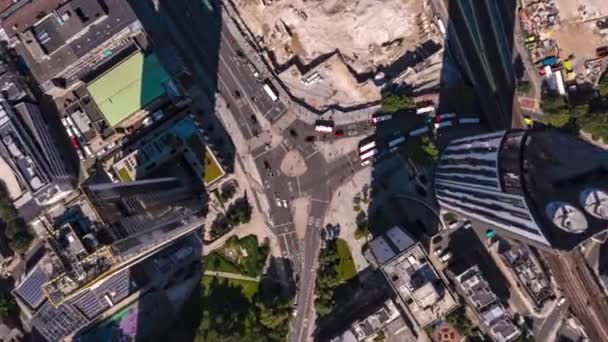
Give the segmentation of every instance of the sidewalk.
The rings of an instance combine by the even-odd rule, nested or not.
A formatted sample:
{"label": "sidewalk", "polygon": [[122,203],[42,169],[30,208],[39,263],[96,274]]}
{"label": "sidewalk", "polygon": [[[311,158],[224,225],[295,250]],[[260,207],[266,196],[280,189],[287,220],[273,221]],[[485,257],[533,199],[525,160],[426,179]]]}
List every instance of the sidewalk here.
{"label": "sidewalk", "polygon": [[221,277],[226,278],[241,280],[257,282],[261,281],[260,280],[259,276],[254,278],[252,277],[246,276],[239,274],[225,272],[213,271],[204,271],[204,275],[209,276]]}

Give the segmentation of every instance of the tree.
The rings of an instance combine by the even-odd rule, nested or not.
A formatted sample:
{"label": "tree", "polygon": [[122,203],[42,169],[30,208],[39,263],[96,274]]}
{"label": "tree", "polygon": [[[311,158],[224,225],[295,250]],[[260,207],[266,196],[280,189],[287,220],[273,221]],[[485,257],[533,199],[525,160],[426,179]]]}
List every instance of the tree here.
{"label": "tree", "polygon": [[4,322],[5,321],[10,318],[15,318],[18,314],[18,308],[13,298],[9,294],[2,293],[0,296],[0,321]]}
{"label": "tree", "polygon": [[425,166],[429,165],[435,162],[439,157],[439,151],[437,147],[434,143],[429,136],[420,136],[407,139],[401,152],[404,158],[409,159],[413,162],[420,165]]}
{"label": "tree", "polygon": [[562,127],[570,121],[572,117],[571,112],[567,105],[562,97],[549,96],[542,99],[542,108],[545,115],[544,118],[546,122],[552,126],[557,127]]}
{"label": "tree", "polygon": [[33,236],[32,235],[29,231],[25,230],[26,231],[21,231],[14,235],[12,239],[9,244],[12,249],[18,252],[26,252],[30,245],[33,240]]}
{"label": "tree", "polygon": [[411,110],[416,108],[416,105],[412,97],[393,93],[387,93],[382,96],[381,102],[381,108],[382,112],[393,113],[405,110]]}
{"label": "tree", "polygon": [[369,222],[370,221],[366,220],[358,224],[354,234],[356,239],[359,240],[368,236],[369,234]]}
{"label": "tree", "polygon": [[608,72],[605,72],[601,78],[598,84],[598,91],[601,97],[602,96],[604,98],[608,98]]}

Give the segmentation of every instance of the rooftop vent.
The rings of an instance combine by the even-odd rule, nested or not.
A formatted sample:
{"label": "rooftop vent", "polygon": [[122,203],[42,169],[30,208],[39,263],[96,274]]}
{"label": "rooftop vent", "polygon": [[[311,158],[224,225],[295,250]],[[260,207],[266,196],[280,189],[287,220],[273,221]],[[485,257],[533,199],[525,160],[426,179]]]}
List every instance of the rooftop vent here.
{"label": "rooftop vent", "polygon": [[593,188],[587,188],[581,192],[579,199],[581,205],[587,213],[599,219],[608,220],[608,195],[605,191]]}
{"label": "rooftop vent", "polygon": [[563,202],[556,201],[548,203],[545,209],[545,212],[548,218],[558,227],[569,233],[578,234],[585,232],[588,228],[588,224],[583,212],[570,204]]}

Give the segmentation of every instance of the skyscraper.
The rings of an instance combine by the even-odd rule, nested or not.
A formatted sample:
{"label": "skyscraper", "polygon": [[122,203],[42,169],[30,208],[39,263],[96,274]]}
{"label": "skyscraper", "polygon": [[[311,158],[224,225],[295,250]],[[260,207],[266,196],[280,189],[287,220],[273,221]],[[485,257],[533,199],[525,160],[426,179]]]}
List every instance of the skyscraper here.
{"label": "skyscraper", "polygon": [[548,249],[569,251],[582,242],[592,237],[601,238],[601,234],[608,229],[608,152],[576,138],[553,130],[532,130],[526,131],[515,130],[497,132],[458,139],[451,142],[443,152],[436,170],[435,185],[436,196],[442,209],[455,212],[486,225],[490,229],[496,229],[498,233],[523,242]]}
{"label": "skyscraper", "polygon": [[108,181],[100,182],[99,178],[94,178],[83,186],[84,191],[92,204],[107,225],[112,226],[112,233],[116,239],[121,239],[147,230],[160,224],[175,222],[185,217],[192,216],[202,208],[202,201],[200,195],[196,193],[196,187],[188,186],[178,179],[173,177],[151,179],[113,183]]}
{"label": "skyscraper", "polygon": [[447,25],[447,44],[464,75],[473,86],[483,111],[486,123],[495,130],[511,128],[516,80],[514,64],[514,32],[517,2],[513,0],[496,1],[492,0],[441,0],[435,2],[436,12]]}

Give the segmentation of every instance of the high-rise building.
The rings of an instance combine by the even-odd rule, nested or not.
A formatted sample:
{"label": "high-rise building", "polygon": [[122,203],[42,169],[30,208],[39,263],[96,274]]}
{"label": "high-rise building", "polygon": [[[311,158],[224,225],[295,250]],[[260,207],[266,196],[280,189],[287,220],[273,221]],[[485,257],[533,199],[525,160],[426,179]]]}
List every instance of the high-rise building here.
{"label": "high-rise building", "polygon": [[452,141],[444,151],[437,166],[435,177],[436,196],[442,209],[460,214],[493,229],[498,233],[525,243],[554,250],[568,251],[589,238],[604,239],[603,234],[608,228],[608,152],[574,137],[550,130],[504,131],[468,137]]}
{"label": "high-rise building", "polygon": [[516,80],[514,64],[514,31],[516,16],[517,1],[513,0],[500,1],[490,0],[441,0],[436,3],[436,10],[447,27],[447,45],[466,78],[472,83],[485,116],[486,123],[495,130],[511,128]]}
{"label": "high-rise building", "polygon": [[67,166],[54,141],[37,105],[29,102],[20,102],[14,106],[0,96],[0,162],[7,172],[3,174],[3,180],[21,215],[26,219],[30,219],[38,213],[40,207],[54,204],[72,193],[74,189],[75,177]]}
{"label": "high-rise building", "polygon": [[200,193],[196,194],[195,187],[189,186],[178,179],[173,177],[150,179],[125,182],[97,182],[98,178],[94,177],[82,187],[84,191],[98,214],[108,226],[112,227],[112,234],[117,239],[122,239],[147,230],[160,224],[165,224],[179,221],[185,217],[192,216],[203,207]]}

